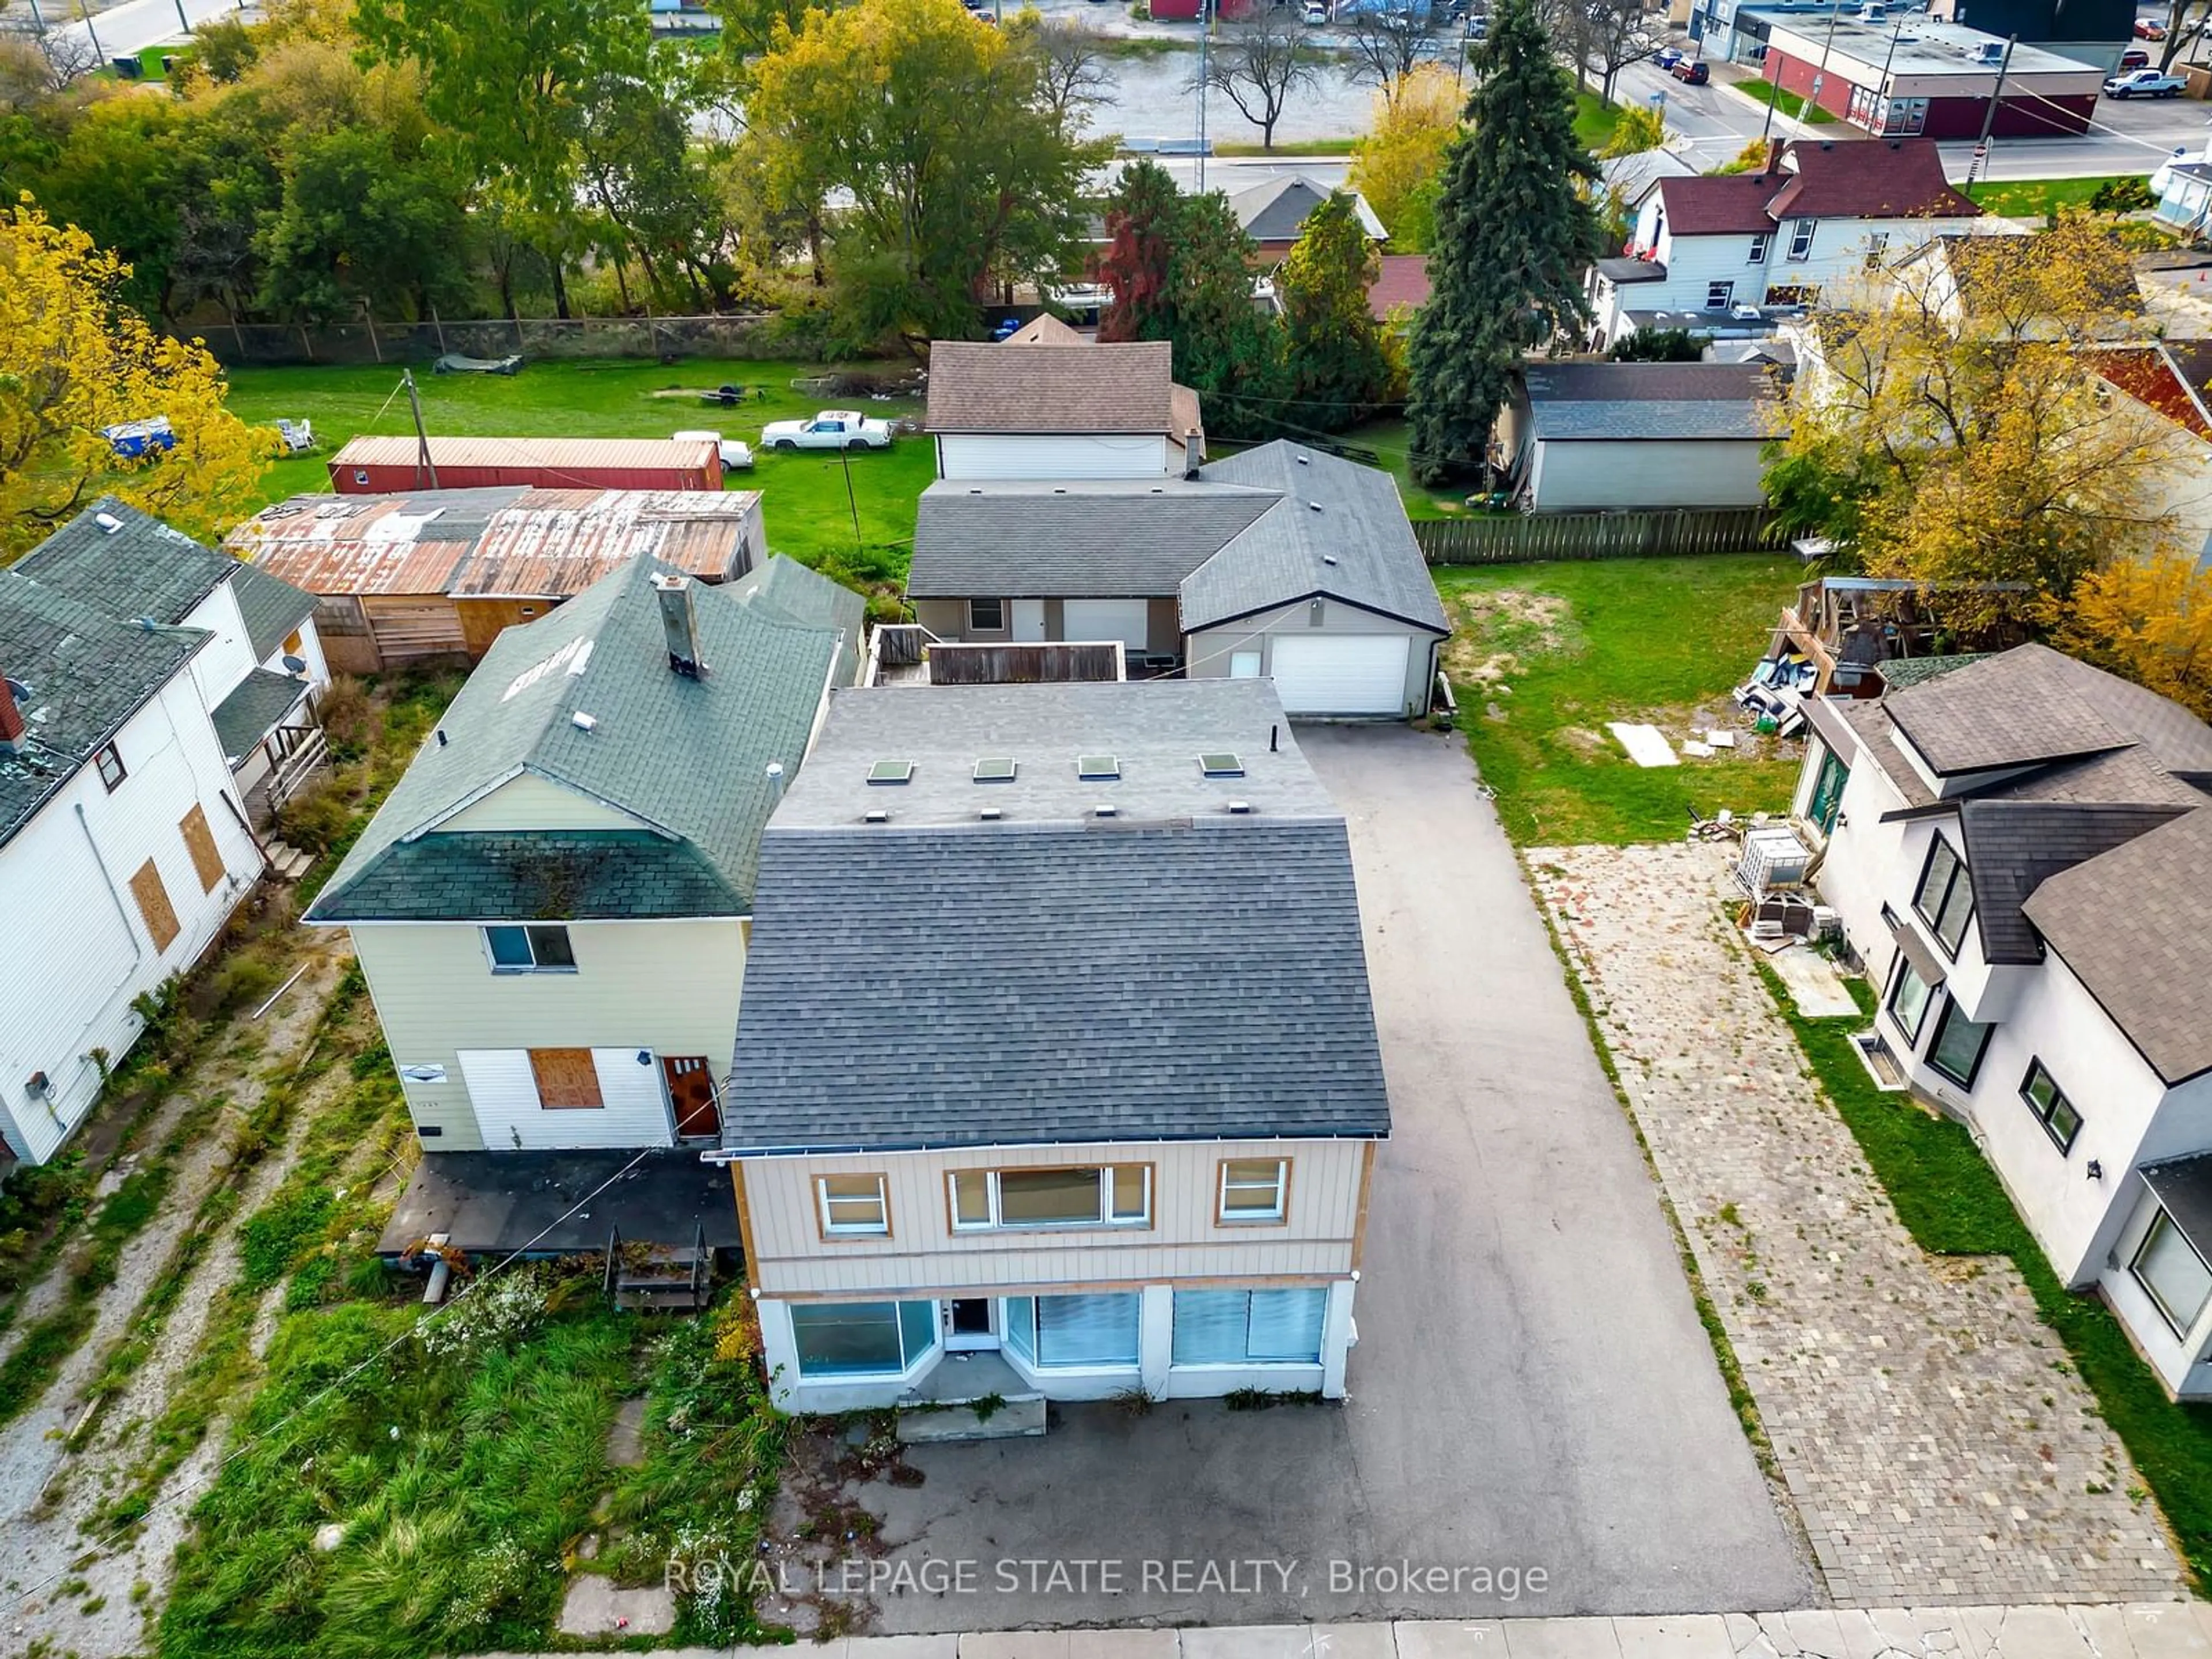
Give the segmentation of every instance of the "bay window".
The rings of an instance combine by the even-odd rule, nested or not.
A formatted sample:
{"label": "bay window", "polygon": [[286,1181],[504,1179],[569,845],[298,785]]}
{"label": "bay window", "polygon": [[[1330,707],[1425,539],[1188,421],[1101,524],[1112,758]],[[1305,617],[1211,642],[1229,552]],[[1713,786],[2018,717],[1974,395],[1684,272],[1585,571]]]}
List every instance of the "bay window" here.
{"label": "bay window", "polygon": [[899,1376],[926,1357],[937,1345],[936,1304],[928,1301],[882,1301],[849,1304],[793,1304],[789,1311],[799,1375],[806,1378]]}

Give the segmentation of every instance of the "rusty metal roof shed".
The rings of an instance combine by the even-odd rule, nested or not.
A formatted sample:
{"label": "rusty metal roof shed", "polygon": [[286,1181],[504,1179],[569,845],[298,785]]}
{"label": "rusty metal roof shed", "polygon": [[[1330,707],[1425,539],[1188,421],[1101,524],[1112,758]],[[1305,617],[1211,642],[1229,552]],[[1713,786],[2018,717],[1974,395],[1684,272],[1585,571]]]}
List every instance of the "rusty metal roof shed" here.
{"label": "rusty metal roof shed", "polygon": [[[623,438],[544,438],[443,435],[428,440],[432,464],[442,467],[617,468],[698,470],[717,464],[718,445],[705,440]],[[413,435],[362,435],[351,439],[331,459],[330,466],[415,466],[418,459],[418,441]]]}

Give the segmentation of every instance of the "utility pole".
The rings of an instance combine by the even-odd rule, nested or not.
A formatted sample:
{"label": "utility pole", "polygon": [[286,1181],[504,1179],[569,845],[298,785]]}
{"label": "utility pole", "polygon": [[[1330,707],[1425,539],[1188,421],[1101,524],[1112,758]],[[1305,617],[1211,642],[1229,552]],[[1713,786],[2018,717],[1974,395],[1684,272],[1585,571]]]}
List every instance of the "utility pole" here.
{"label": "utility pole", "polygon": [[1905,20],[1900,16],[1893,30],[1874,94],[1880,102],[1881,112],[1878,125],[1870,123],[1870,131],[1886,136],[1890,106],[1893,101],[1888,94],[1890,70]]}
{"label": "utility pole", "polygon": [[1210,45],[1216,0],[1201,0],[1201,25],[1197,83],[1197,149],[1194,164],[1194,194],[1202,194],[1206,191],[1207,148],[1206,126]]}
{"label": "utility pole", "polygon": [[105,55],[99,41],[89,9],[88,0],[79,0],[80,9],[96,60],[105,62]]}
{"label": "utility pole", "polygon": [[183,0],[174,0],[175,7],[183,32],[189,39],[192,32],[190,20],[186,14]]}
{"label": "utility pole", "polygon": [[848,448],[841,443],[838,452],[843,471],[855,540],[856,555],[865,562],[865,548],[857,513],[857,502],[851,476]]}
{"label": "utility pole", "polygon": [[[1836,24],[1843,0],[1832,0],[1821,57],[1812,84],[1811,95],[1808,101],[1816,106],[1818,96],[1827,64]],[[1759,137],[1762,145],[1770,138],[1774,113],[1782,88],[1778,80],[1772,82],[1772,93],[1768,100]],[[1808,124],[1800,119],[1801,131],[1808,130]]]}
{"label": "utility pole", "polygon": [[2013,49],[2017,39],[2016,35],[2008,36],[1986,111],[1981,133],[1966,176],[1965,187],[1972,188],[1990,151],[1995,119],[1998,109]]}
{"label": "utility pole", "polygon": [[410,369],[403,369],[403,384],[408,394],[418,441],[417,487],[422,487],[421,479],[427,473],[430,489],[438,489],[440,486],[425,428],[416,386]]}

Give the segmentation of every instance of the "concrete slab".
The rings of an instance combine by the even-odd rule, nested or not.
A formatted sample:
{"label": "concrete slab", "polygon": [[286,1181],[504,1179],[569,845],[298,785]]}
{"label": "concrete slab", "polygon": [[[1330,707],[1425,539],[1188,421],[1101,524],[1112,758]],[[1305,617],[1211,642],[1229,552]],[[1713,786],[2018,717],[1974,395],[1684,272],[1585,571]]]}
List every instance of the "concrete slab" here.
{"label": "concrete slab", "polygon": [[1393,1626],[1398,1659],[1506,1659],[1503,1620],[1401,1620]]}
{"label": "concrete slab", "polygon": [[975,1632],[963,1635],[958,1639],[957,1659],[1069,1659],[1070,1633],[1064,1631]]}
{"label": "concrete slab", "polygon": [[2100,1659],[2138,1659],[2124,1606],[2081,1605],[2068,1608]]}
{"label": "concrete slab", "polygon": [[1397,1659],[1389,1625],[1382,1623],[1336,1625],[1281,1625],[1192,1629],[1181,1632],[1182,1659]]}
{"label": "concrete slab", "polygon": [[1508,1659],[1621,1659],[1621,1650],[1610,1618],[1535,1618],[1504,1621]]}
{"label": "concrete slab", "polygon": [[1070,1632],[1067,1659],[1181,1659],[1181,1633],[1169,1629],[1129,1629],[1101,1631],[1084,1630]]}
{"label": "concrete slab", "polygon": [[1834,1612],[1829,1609],[1793,1610],[1782,1614],[1783,1624],[1796,1650],[1802,1655],[1820,1656],[1820,1659],[1842,1659],[1844,1645],[1841,1626]]}
{"label": "concrete slab", "polygon": [[2139,1655],[2155,1652],[2159,1659],[2212,1659],[2212,1638],[2183,1603],[2138,1604],[2124,1608],[2124,1622]]}
{"label": "concrete slab", "polygon": [[1725,1622],[1720,1616],[1710,1614],[1649,1618],[1617,1618],[1613,1622],[1622,1659],[1733,1659]]}
{"label": "concrete slab", "polygon": [[1904,1609],[1869,1609],[1841,1608],[1834,1610],[1842,1638],[1844,1659],[1899,1659],[1899,1656],[1917,1656],[1919,1632],[1911,1615]]}
{"label": "concrete slab", "polygon": [[644,1464],[644,1453],[641,1438],[647,1401],[642,1397],[623,1401],[618,1407],[610,1430],[605,1460],[611,1468],[636,1468]]}
{"label": "concrete slab", "polygon": [[1787,987],[1800,1012],[1810,1018],[1854,1016],[1859,1010],[1832,963],[1815,951],[1799,945],[1766,957],[1767,962]]}
{"label": "concrete slab", "polygon": [[1042,1396],[1031,1395],[1020,1399],[1002,1401],[987,1413],[981,1409],[963,1405],[902,1409],[896,1416],[896,1437],[908,1444],[1042,1437],[1047,1433],[1047,1407]]}
{"label": "concrete slab", "polygon": [[2008,1609],[1997,1634],[1997,1650],[2002,1659],[2098,1659],[2083,1632],[2063,1607],[2021,1607]]}
{"label": "concrete slab", "polygon": [[615,1635],[632,1636],[667,1634],[674,1627],[676,1607],[672,1593],[659,1586],[618,1589],[609,1578],[597,1574],[582,1574],[570,1583],[556,1626],[560,1634],[583,1637]]}
{"label": "concrete slab", "polygon": [[885,1636],[846,1638],[842,1659],[958,1659],[959,1638],[953,1633]]}
{"label": "concrete slab", "polygon": [[1677,756],[1663,735],[1654,726],[1637,723],[1609,722],[1607,728],[1637,766],[1644,768],[1671,767],[1679,763]]}

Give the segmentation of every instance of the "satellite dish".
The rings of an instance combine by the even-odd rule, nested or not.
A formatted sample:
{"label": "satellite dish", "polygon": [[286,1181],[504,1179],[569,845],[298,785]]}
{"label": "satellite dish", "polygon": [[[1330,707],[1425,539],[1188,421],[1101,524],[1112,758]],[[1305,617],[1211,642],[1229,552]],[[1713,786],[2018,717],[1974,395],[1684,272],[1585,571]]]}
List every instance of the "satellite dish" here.
{"label": "satellite dish", "polygon": [[295,677],[307,673],[309,664],[300,655],[288,653],[281,659],[282,664],[288,672]]}

